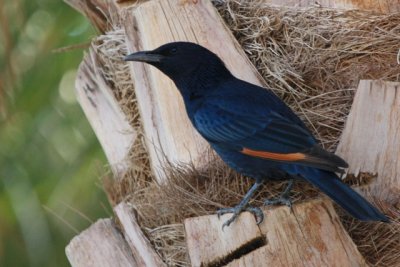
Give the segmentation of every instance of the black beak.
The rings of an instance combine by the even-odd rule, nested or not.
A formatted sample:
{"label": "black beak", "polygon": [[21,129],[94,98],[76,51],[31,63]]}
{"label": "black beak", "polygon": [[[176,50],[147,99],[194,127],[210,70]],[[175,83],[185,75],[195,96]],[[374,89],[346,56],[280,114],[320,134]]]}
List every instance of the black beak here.
{"label": "black beak", "polygon": [[153,51],[141,51],[139,52],[133,53],[129,55],[124,58],[124,61],[134,61],[150,63],[156,63],[161,62],[161,61],[164,57],[164,56],[157,54],[151,52]]}

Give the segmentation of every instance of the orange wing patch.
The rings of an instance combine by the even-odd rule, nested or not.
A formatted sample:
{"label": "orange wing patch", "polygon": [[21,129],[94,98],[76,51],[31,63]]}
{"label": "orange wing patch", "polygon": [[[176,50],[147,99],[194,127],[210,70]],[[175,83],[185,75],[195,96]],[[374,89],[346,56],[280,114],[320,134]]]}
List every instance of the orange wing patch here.
{"label": "orange wing patch", "polygon": [[240,151],[244,154],[256,157],[268,159],[272,160],[285,161],[297,161],[306,159],[306,155],[301,153],[277,153],[262,151],[258,151],[245,148],[244,148]]}

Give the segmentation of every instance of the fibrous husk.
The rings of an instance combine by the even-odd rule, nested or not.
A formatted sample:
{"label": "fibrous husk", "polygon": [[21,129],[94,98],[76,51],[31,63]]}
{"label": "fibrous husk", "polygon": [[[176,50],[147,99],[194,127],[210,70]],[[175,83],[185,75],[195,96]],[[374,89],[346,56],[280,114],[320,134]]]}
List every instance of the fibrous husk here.
{"label": "fibrous husk", "polygon": [[[266,81],[268,87],[276,93],[305,120],[324,146],[331,151],[336,147],[353,99],[354,91],[360,79],[379,79],[399,81],[400,68],[397,61],[400,39],[400,14],[381,15],[360,11],[344,11],[320,8],[309,8],[297,9],[269,6],[260,1],[247,1],[221,0],[214,3],[239,42]],[[205,169],[196,169],[190,164],[178,166],[167,164],[165,171],[169,181],[161,186],[153,179],[145,146],[137,104],[127,64],[121,60],[126,53],[123,30],[117,28],[96,40],[94,45],[104,63],[104,74],[114,88],[114,92],[129,120],[139,135],[131,152],[131,170],[121,179],[105,180],[105,188],[112,203],[117,203],[123,200],[130,202],[137,210],[141,225],[159,253],[170,266],[188,266],[184,239],[183,218],[214,213],[217,208],[236,205],[251,185],[252,181],[230,170],[221,160],[210,157],[210,165]],[[338,211],[344,225],[365,258],[372,266],[393,266],[400,264],[400,236],[399,209],[375,198],[375,204],[394,220],[393,224],[365,223],[352,219],[339,208]],[[268,182],[252,201],[253,205],[261,205],[263,198],[271,197],[280,193],[286,184]],[[294,188],[292,196],[296,202],[317,196],[318,192],[310,185],[300,181]],[[359,184],[363,181],[349,177],[350,184]]]}
{"label": "fibrous husk", "polygon": [[397,55],[399,51],[400,31],[400,14],[384,15],[376,15],[370,12],[353,10],[349,11],[323,8],[296,8],[272,7],[259,0],[246,1],[224,0],[215,1],[219,11],[251,60],[255,65],[264,78],[268,86],[305,119],[321,142],[327,148],[333,150],[336,146],[346,118],[353,99],[354,91],[360,79],[378,79],[394,81],[399,80],[400,66],[397,61]]}

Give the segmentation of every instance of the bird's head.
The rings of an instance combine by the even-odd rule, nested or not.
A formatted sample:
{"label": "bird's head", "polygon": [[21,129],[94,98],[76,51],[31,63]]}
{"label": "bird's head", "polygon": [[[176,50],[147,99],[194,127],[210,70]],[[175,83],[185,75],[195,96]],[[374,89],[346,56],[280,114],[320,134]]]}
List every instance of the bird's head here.
{"label": "bird's head", "polygon": [[169,77],[179,86],[178,84],[199,83],[218,77],[220,79],[230,74],[219,57],[207,49],[194,43],[186,42],[174,42],[172,43],[168,43],[150,51],[142,51],[130,54],[123,59],[126,61],[136,61],[148,63],[156,67]]}

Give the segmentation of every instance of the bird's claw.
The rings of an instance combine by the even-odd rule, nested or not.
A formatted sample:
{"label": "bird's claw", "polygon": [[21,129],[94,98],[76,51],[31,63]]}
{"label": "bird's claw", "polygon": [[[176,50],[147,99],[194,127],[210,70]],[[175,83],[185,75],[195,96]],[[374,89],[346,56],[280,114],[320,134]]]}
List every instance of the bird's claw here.
{"label": "bird's claw", "polygon": [[239,215],[242,211],[246,211],[250,212],[256,217],[256,221],[257,225],[261,223],[263,221],[264,217],[262,210],[258,207],[252,207],[250,206],[245,208],[237,206],[236,207],[219,209],[217,212],[218,219],[222,215],[229,213],[233,213],[232,217],[223,223],[222,227],[222,231],[223,230],[225,226],[229,226],[232,222],[234,222]]}
{"label": "bird's claw", "polygon": [[233,214],[231,218],[224,222],[222,226],[222,232],[224,229],[224,227],[229,227],[230,224],[234,221],[235,221],[238,216],[238,214],[234,213],[236,214]]}
{"label": "bird's claw", "polygon": [[266,206],[277,205],[285,205],[289,207],[291,210],[292,206],[292,200],[291,202],[290,198],[284,196],[280,196],[280,197],[272,199],[267,199],[264,201],[264,205]]}
{"label": "bird's claw", "polygon": [[235,211],[235,208],[222,208],[217,210],[217,215],[219,219],[221,217],[219,216],[229,213],[235,213],[236,209]]}
{"label": "bird's claw", "polygon": [[293,186],[294,182],[293,178],[291,181],[290,179],[286,188],[282,194],[279,197],[271,199],[267,199],[264,201],[264,205],[266,206],[277,205],[284,205],[288,206],[292,211],[292,202],[290,198],[290,192]]}
{"label": "bird's claw", "polygon": [[258,225],[262,223],[264,219],[264,215],[261,209],[262,208],[257,207],[253,207],[249,206],[251,207],[247,207],[245,210],[252,213],[255,216],[256,220],[256,224]]}

